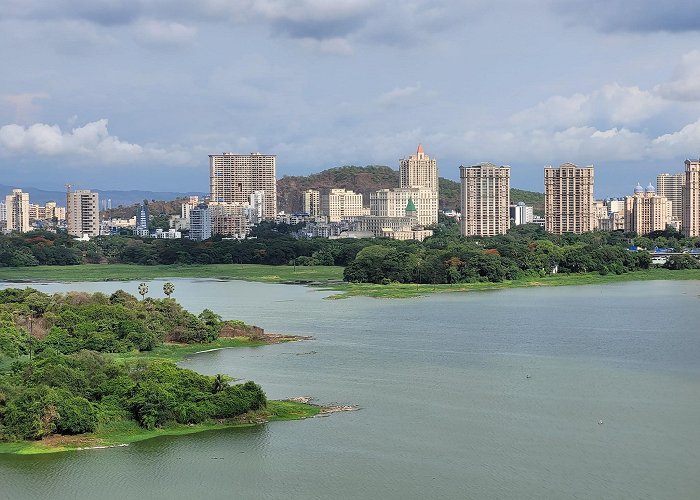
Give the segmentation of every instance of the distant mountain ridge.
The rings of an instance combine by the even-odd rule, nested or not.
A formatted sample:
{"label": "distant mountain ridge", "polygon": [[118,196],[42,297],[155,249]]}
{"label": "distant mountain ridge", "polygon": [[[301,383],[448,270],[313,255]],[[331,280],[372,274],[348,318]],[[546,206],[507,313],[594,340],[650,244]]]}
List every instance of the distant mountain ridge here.
{"label": "distant mountain ridge", "polygon": [[[121,205],[127,206],[142,202],[144,199],[151,200],[171,200],[197,194],[201,195],[203,193],[192,192],[188,193],[172,192],[165,192],[141,190],[106,190],[94,189],[91,191],[98,191],[100,200],[112,199],[112,207],[117,207]],[[4,198],[4,196],[11,193],[12,189],[21,189],[30,194],[30,203],[40,204],[44,204],[48,201],[55,201],[61,206],[65,206],[66,200],[66,191],[60,191],[44,190],[26,186],[10,186],[0,184],[0,197]]]}

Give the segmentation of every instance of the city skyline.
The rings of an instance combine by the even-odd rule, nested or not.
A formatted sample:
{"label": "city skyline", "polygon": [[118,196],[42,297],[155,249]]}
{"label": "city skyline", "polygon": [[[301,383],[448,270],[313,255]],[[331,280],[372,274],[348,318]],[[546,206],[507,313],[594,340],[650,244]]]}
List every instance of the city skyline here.
{"label": "city skyline", "polygon": [[73,1],[50,9],[38,2],[4,2],[0,19],[7,42],[0,48],[0,60],[13,69],[0,83],[0,177],[3,183],[55,189],[69,180],[97,188],[134,189],[144,184],[159,190],[207,192],[204,156],[214,151],[266,152],[278,155],[278,175],[302,175],[340,165],[395,164],[411,145],[423,142],[439,162],[441,176],[458,181],[459,165],[487,162],[512,166],[512,186],[541,192],[541,167],[552,163],[595,164],[599,198],[620,195],[636,182],[652,180],[660,172],[681,172],[684,159],[700,156],[700,100],[700,6],[684,0],[638,9],[632,0],[608,2],[554,1],[525,6],[513,1],[483,2],[376,2],[364,0],[282,2],[269,0],[254,3],[181,1],[168,10],[156,1],[87,4]]}

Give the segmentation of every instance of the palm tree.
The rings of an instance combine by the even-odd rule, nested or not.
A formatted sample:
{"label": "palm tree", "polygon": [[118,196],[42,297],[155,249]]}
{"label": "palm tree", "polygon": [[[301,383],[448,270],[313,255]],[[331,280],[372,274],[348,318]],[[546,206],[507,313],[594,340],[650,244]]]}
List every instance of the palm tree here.
{"label": "palm tree", "polygon": [[218,393],[222,391],[223,391],[226,386],[225,377],[221,374],[217,374],[215,377],[212,388],[212,392],[214,393]]}
{"label": "palm tree", "polygon": [[175,288],[172,282],[166,282],[163,286],[163,290],[167,297],[170,298],[170,295],[174,292]]}
{"label": "palm tree", "polygon": [[138,293],[142,296],[142,300],[146,299],[145,298],[145,296],[148,292],[149,291],[148,286],[146,283],[140,283],[138,287]]}

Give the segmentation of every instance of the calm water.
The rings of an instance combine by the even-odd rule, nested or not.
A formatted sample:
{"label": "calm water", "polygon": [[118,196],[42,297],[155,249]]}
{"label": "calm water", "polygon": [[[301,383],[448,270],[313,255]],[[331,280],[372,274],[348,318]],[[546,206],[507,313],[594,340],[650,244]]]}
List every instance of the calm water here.
{"label": "calm water", "polygon": [[[651,282],[438,295],[406,300],[353,299],[336,301],[321,299],[328,294],[297,286],[177,279],[175,297],[193,312],[208,307],[223,316],[257,324],[271,331],[311,335],[317,340],[281,345],[211,352],[192,356],[182,365],[207,374],[223,373],[260,383],[272,399],[311,394],[320,401],[359,404],[363,410],[296,422],[278,422],[252,429],[218,431],[183,437],[156,439],[122,448],[25,457],[0,455],[0,498],[10,498],[402,498],[590,498],[697,499],[700,491],[700,282]],[[75,290],[111,292],[121,287],[135,294],[138,282],[37,285],[45,292]],[[149,288],[160,291],[162,282],[154,281]]]}

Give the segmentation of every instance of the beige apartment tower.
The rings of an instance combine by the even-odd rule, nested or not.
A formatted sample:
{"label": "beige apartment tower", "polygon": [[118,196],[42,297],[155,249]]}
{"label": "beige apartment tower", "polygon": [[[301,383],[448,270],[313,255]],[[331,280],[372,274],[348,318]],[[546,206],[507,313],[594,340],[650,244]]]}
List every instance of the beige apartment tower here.
{"label": "beige apartment tower", "polygon": [[579,234],[595,230],[595,216],[593,204],[594,166],[579,167],[571,163],[565,163],[556,169],[550,166],[544,167],[545,201],[545,231],[556,234],[571,233]]}
{"label": "beige apartment tower", "polygon": [[506,233],[510,227],[510,166],[497,166],[491,163],[483,163],[468,167],[460,165],[461,192],[461,234],[465,236],[492,236]]}
{"label": "beige apartment tower", "polygon": [[437,161],[427,156],[424,152],[422,144],[419,143],[416,154],[400,160],[400,188],[426,188],[431,189],[437,193],[439,189],[438,178]]}
{"label": "beige apartment tower", "polygon": [[685,160],[685,182],[683,194],[683,208],[682,231],[686,237],[693,237],[700,236],[700,160]]}
{"label": "beige apartment tower", "polygon": [[657,179],[656,194],[664,197],[672,203],[672,209],[671,216],[672,220],[682,221],[683,215],[683,190],[685,183],[685,173],[671,174],[666,173],[657,175]]}
{"label": "beige apartment tower", "polygon": [[311,217],[319,217],[321,212],[320,207],[320,191],[314,189],[310,189],[303,192],[303,212],[307,213]]}
{"label": "beige apartment tower", "polygon": [[245,154],[226,153],[209,155],[210,167],[210,187],[211,201],[219,203],[248,203],[252,194],[257,191],[264,191],[264,202],[263,219],[274,219],[277,212],[276,173],[276,156],[257,153]]}
{"label": "beige apartment tower", "polygon": [[625,225],[626,231],[633,232],[639,235],[646,235],[654,231],[665,230],[667,226],[671,221],[672,203],[665,197],[658,195],[651,183],[645,190],[639,183],[634,190],[634,195],[625,198]]}
{"label": "beige apartment tower", "polygon": [[66,217],[68,234],[78,237],[90,237],[99,236],[100,232],[99,209],[99,200],[98,193],[87,190],[67,191]]}
{"label": "beige apartment tower", "polygon": [[29,219],[30,208],[29,197],[29,193],[25,193],[20,189],[13,189],[11,194],[5,197],[6,221],[6,229],[10,231],[23,232],[27,232],[31,230]]}
{"label": "beige apartment tower", "polygon": [[331,189],[328,193],[324,193],[320,198],[320,206],[321,214],[328,217],[328,222],[339,222],[343,219],[349,218],[353,218],[367,215],[368,211],[363,206],[363,195],[350,190],[340,189]]}

